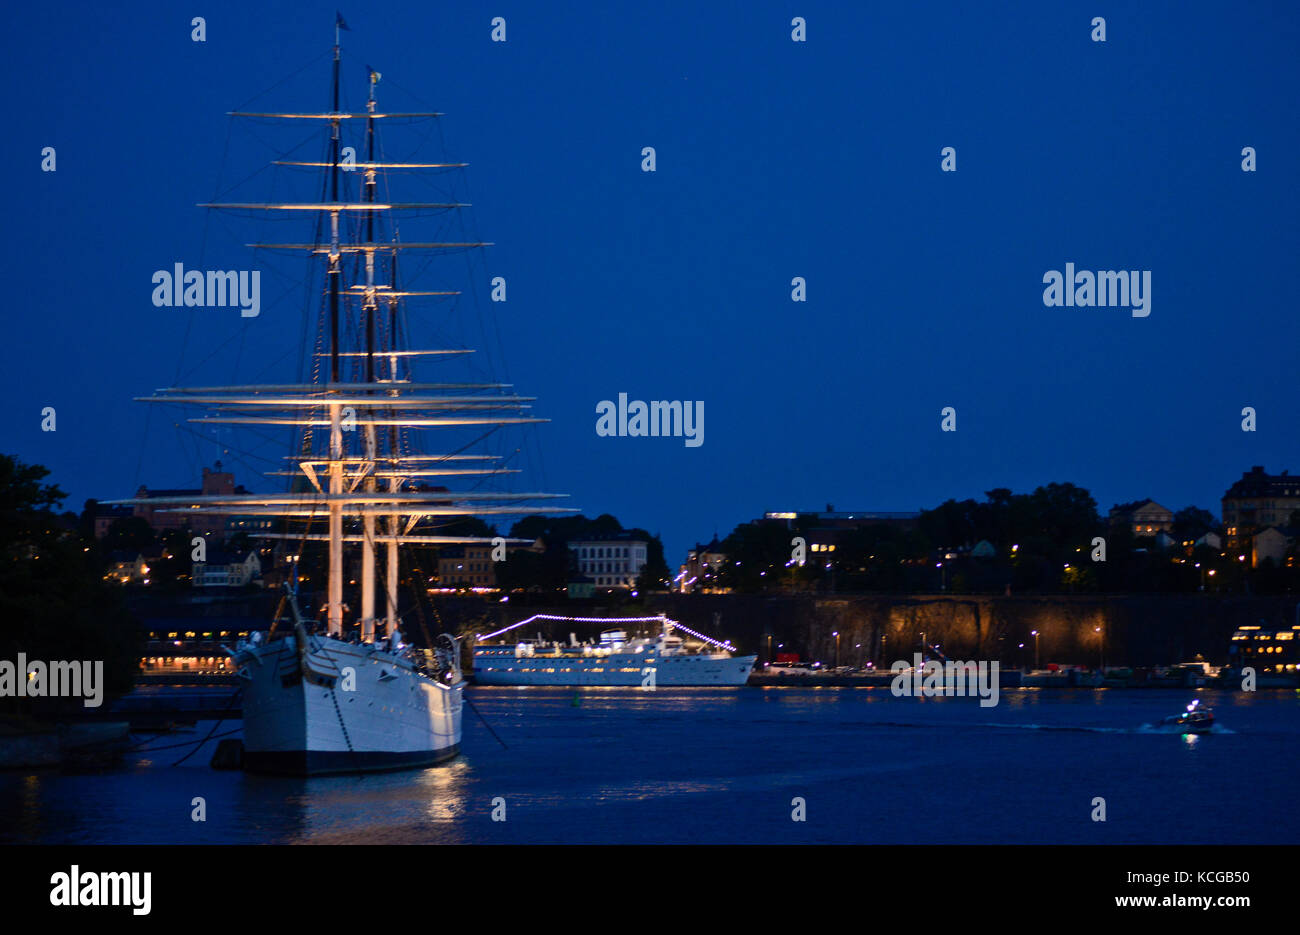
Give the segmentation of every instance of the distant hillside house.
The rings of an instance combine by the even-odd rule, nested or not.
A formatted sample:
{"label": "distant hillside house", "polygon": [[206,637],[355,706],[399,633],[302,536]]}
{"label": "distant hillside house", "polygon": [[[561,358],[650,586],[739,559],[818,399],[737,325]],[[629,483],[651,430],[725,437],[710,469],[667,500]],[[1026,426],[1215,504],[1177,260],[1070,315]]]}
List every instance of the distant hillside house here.
{"label": "distant hillside house", "polygon": [[438,563],[438,579],[440,587],[464,587],[495,588],[497,584],[494,562],[491,557],[492,545],[470,545],[446,547],[440,549]]}
{"label": "distant hillside house", "polygon": [[566,596],[571,599],[585,599],[594,597],[595,583],[592,578],[579,572],[570,574],[566,587]]}
{"label": "distant hillside house", "polygon": [[1154,536],[1161,532],[1170,533],[1173,527],[1173,512],[1167,508],[1148,498],[1127,503],[1114,505],[1109,512],[1109,522],[1112,527],[1128,527],[1134,536]]}
{"label": "distant hillside house", "polygon": [[1258,531],[1274,525],[1288,526],[1293,512],[1300,509],[1300,476],[1291,476],[1287,470],[1278,475],[1269,475],[1262,466],[1253,466],[1251,471],[1243,473],[1242,478],[1232,484],[1222,497],[1222,515],[1229,549],[1242,549]]}
{"label": "distant hillside house", "polygon": [[1184,545],[1194,549],[1201,546],[1205,546],[1217,551],[1221,551],[1223,546],[1223,540],[1220,535],[1210,530],[1193,542],[1189,543],[1185,542]]}
{"label": "distant hillside house", "polygon": [[104,538],[113,522],[120,519],[127,519],[134,515],[132,508],[128,506],[114,506],[102,504],[97,504],[94,513],[94,536],[98,539]]}
{"label": "distant hillside house", "polygon": [[591,579],[597,588],[632,588],[648,560],[648,541],[641,539],[633,539],[630,533],[623,532],[584,540],[571,541],[568,545],[580,572]]}
{"label": "distant hillside house", "polygon": [[110,563],[105,579],[111,583],[125,585],[150,583],[150,561],[158,562],[163,556],[163,551],[159,546],[144,550],[115,550],[109,555]]}
{"label": "distant hillside house", "polygon": [[1296,530],[1272,526],[1260,531],[1253,536],[1251,548],[1251,567],[1259,567],[1266,559],[1271,559],[1275,566],[1284,566],[1287,562],[1287,553],[1295,541]]}
{"label": "distant hillside house", "polygon": [[208,547],[208,562],[193,564],[192,587],[201,588],[228,587],[232,588],[243,587],[261,578],[261,563],[256,551],[250,550],[246,555]]}
{"label": "distant hillside house", "polygon": [[[226,533],[227,514],[188,509],[182,504],[159,505],[138,504],[133,507],[133,514],[146,520],[157,533],[190,528],[200,535],[221,537]],[[248,492],[244,487],[234,485],[233,473],[222,471],[222,462],[216,461],[213,469],[203,468],[201,489],[151,489],[143,485],[136,491],[135,499],[143,499],[170,497],[193,497],[223,495]]]}
{"label": "distant hillside house", "polygon": [[235,534],[242,533],[253,535],[259,532],[268,532],[274,528],[275,519],[263,516],[249,515],[234,515],[225,517],[225,538],[228,542]]}
{"label": "distant hillside house", "polygon": [[697,544],[693,549],[689,550],[686,562],[681,566],[677,580],[678,590],[684,593],[705,590],[715,590],[716,581],[707,580],[712,576],[716,576],[717,571],[725,564],[727,557],[721,550],[719,541],[716,534],[708,545]]}
{"label": "distant hillside house", "polygon": [[1166,550],[1172,549],[1178,546],[1178,542],[1173,535],[1168,532],[1161,530],[1155,534],[1156,545],[1159,549]]}

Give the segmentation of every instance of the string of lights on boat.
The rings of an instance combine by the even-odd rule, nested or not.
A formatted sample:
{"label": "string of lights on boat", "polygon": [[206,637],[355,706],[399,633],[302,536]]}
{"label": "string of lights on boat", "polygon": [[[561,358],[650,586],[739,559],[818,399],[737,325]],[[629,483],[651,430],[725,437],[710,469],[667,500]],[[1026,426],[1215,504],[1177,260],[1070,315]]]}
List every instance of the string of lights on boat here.
{"label": "string of lights on boat", "polygon": [[735,652],[736,648],[728,641],[719,641],[698,632],[662,614],[653,616],[639,617],[583,617],[538,614],[488,634],[476,634],[476,640],[480,642],[492,639],[503,634],[536,621],[547,621],[610,625],[623,625],[635,623],[656,623],[679,630],[705,643],[730,652]]}

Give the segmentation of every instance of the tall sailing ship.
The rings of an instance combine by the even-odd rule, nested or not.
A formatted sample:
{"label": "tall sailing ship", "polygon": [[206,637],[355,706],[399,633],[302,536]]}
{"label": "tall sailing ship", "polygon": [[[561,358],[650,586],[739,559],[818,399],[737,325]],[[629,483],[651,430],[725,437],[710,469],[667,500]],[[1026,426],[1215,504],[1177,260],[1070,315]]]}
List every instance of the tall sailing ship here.
{"label": "tall sailing ship", "polygon": [[[255,771],[309,775],[428,766],[456,756],[460,746],[463,686],[458,642],[446,634],[417,649],[402,634],[404,604],[398,592],[405,546],[492,544],[489,537],[436,534],[440,525],[467,518],[574,511],[535,504],[556,494],[494,492],[473,487],[495,475],[516,473],[463,446],[432,454],[416,443],[423,431],[502,426],[547,421],[527,415],[529,398],[513,395],[508,384],[417,382],[412,368],[468,349],[410,349],[404,307],[411,297],[459,295],[454,291],[413,291],[399,283],[399,255],[473,250],[489,244],[469,241],[399,241],[395,216],[400,212],[440,214],[469,207],[463,203],[396,202],[377,198],[378,185],[395,171],[457,169],[464,163],[383,161],[380,125],[438,118],[440,113],[382,112],[376,100],[380,75],[368,68],[365,112],[340,109],[341,17],[333,49],[331,109],[321,112],[235,112],[232,117],[313,122],[323,126],[324,156],[317,162],[277,160],[275,164],[311,169],[323,174],[321,201],[201,204],[205,208],[286,213],[315,220],[311,241],[249,245],[306,255],[323,278],[319,314],[312,315],[318,344],[310,382],[162,388],[143,401],[203,407],[207,414],[189,420],[204,425],[287,427],[294,431],[290,469],[267,472],[288,480],[282,493],[162,497],[117,502],[177,511],[207,510],[229,515],[279,518],[277,531],[261,534],[301,550],[323,542],[329,552],[322,625],[299,612],[295,576],[269,631],[228,650],[243,685],[244,767]],[[345,603],[345,550],[360,550],[359,594],[349,592],[356,614]],[[361,123],[363,162],[343,150],[343,129]],[[439,477],[471,488],[459,491],[426,486]]]}

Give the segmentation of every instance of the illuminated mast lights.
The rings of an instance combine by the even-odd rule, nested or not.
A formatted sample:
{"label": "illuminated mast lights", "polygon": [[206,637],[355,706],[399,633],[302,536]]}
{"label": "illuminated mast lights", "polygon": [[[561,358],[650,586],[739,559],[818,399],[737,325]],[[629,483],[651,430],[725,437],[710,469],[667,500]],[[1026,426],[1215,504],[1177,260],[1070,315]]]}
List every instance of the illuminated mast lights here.
{"label": "illuminated mast lights", "polygon": [[[416,532],[419,522],[442,517],[577,513],[576,509],[523,504],[557,495],[541,493],[510,494],[490,491],[427,491],[406,489],[414,478],[444,475],[488,475],[517,473],[502,466],[445,469],[440,463],[467,460],[499,460],[499,456],[457,453],[441,455],[408,454],[400,450],[398,431],[530,424],[549,421],[526,414],[532,398],[508,394],[509,383],[417,383],[398,374],[399,360],[471,353],[463,348],[415,349],[399,346],[396,317],[400,298],[458,296],[459,290],[407,290],[398,288],[396,258],[400,250],[439,251],[488,247],[486,242],[398,242],[394,223],[390,240],[380,240],[377,220],[396,211],[458,210],[468,204],[377,201],[377,170],[392,168],[460,168],[460,162],[388,163],[376,160],[376,120],[439,117],[441,113],[378,113],[375,87],[380,75],[372,70],[365,113],[344,113],[340,107],[340,17],[333,47],[331,110],[324,112],[234,112],[231,116],[322,121],[330,127],[325,161],[280,163],[324,168],[326,187],[319,202],[205,203],[207,209],[329,213],[328,240],[305,243],[250,243],[256,249],[302,250],[327,258],[327,307],[322,329],[328,337],[326,379],[310,383],[163,388],[145,401],[205,406],[217,414],[189,419],[200,424],[327,428],[327,454],[305,452],[290,459],[296,471],[266,473],[305,477],[311,487],[285,494],[241,493],[121,500],[120,505],[145,503],[162,512],[202,510],[307,521],[304,532],[257,533],[263,538],[328,542],[328,573],[325,614],[329,635],[343,635],[344,546],[361,545],[359,621],[363,641],[376,639],[379,578],[377,542],[386,545],[385,637],[397,630],[398,545],[495,544],[495,539],[476,536],[435,536]],[[362,197],[350,200],[342,190],[341,129],[343,120],[365,119],[367,150]],[[364,335],[354,348],[342,346],[340,296],[362,299]],[[364,283],[344,285],[342,256],[364,253]],[[355,243],[340,226],[342,212],[364,212],[363,240]],[[390,283],[379,282],[376,251],[393,257]],[[380,297],[391,310],[387,335],[377,332]],[[342,358],[363,358],[359,376],[341,374]],[[310,523],[328,519],[327,533],[311,532]],[[376,373],[376,364],[388,361],[387,380]],[[360,428],[352,443],[343,433],[345,428]]]}

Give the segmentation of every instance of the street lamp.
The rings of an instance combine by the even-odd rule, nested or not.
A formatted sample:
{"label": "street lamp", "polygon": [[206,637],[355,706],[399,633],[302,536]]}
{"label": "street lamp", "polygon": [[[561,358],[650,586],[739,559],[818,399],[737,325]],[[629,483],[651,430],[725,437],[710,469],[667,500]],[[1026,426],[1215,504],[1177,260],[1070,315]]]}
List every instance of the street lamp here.
{"label": "street lamp", "polygon": [[1096,626],[1093,631],[1099,634],[1099,671],[1104,672],[1104,635],[1101,626]]}
{"label": "street lamp", "polygon": [[835,638],[835,664],[838,669],[840,661],[839,656],[839,631],[833,631],[833,635]]}
{"label": "street lamp", "polygon": [[1034,630],[1030,633],[1034,637],[1035,647],[1035,670],[1039,670],[1039,631]]}

